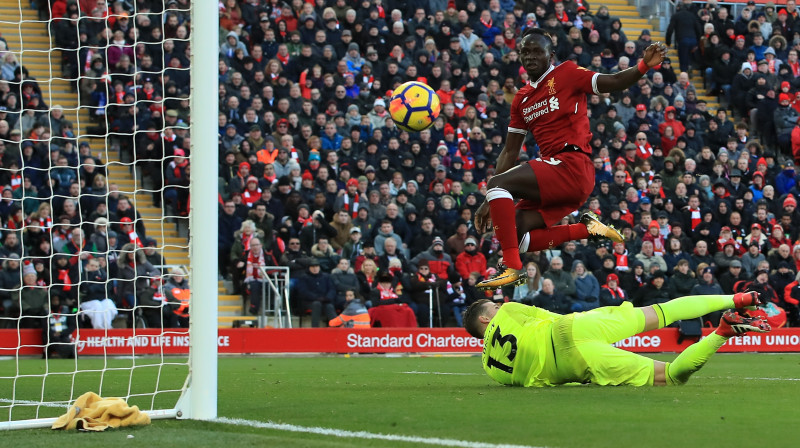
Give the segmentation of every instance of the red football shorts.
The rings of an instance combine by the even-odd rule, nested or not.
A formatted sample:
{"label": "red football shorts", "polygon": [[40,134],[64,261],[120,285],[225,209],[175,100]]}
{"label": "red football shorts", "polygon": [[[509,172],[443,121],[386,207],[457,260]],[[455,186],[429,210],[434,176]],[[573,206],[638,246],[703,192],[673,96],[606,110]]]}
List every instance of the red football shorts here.
{"label": "red football shorts", "polygon": [[566,216],[579,209],[586,201],[594,188],[595,180],[593,163],[587,155],[579,150],[562,152],[549,159],[537,159],[528,161],[537,178],[541,199],[539,203],[530,200],[522,199],[515,205],[518,210],[536,210],[540,212],[547,227],[558,223]]}

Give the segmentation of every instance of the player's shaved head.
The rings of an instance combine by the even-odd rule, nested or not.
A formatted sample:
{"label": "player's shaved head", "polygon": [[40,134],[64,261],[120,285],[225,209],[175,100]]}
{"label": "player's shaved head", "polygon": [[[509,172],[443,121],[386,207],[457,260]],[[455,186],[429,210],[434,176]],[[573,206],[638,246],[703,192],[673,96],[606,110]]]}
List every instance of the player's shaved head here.
{"label": "player's shaved head", "polygon": [[535,41],[549,53],[553,51],[552,44],[552,39],[549,33],[539,28],[527,28],[523,33],[519,44],[524,46],[526,39]]}
{"label": "player's shaved head", "polygon": [[480,299],[469,306],[463,315],[463,323],[466,330],[470,335],[481,340],[484,337],[483,332],[484,328],[479,319],[480,316],[484,314],[486,310],[484,305],[492,302],[487,299]]}

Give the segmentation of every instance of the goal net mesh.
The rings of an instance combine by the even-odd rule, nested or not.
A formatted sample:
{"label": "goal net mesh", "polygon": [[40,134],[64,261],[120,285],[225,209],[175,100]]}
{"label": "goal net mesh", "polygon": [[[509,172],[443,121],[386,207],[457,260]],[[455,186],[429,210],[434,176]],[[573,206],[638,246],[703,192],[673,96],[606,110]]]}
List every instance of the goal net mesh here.
{"label": "goal net mesh", "polygon": [[144,410],[173,409],[185,385],[189,369],[187,357],[173,354],[188,352],[188,313],[189,87],[189,3],[163,0],[95,1],[0,0],[0,221],[0,262],[0,425],[19,420],[52,418],[63,413],[68,404],[87,391],[122,398]]}

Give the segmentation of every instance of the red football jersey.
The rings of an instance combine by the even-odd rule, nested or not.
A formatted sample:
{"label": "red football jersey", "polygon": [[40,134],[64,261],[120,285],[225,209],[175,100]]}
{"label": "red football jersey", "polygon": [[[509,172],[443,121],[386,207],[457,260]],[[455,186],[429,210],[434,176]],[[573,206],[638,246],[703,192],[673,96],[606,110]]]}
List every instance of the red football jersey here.
{"label": "red football jersey", "polygon": [[587,93],[598,93],[596,83],[598,73],[590,71],[577,65],[570,60],[557,66],[551,66],[537,82],[531,81],[520,89],[514,97],[511,108],[511,116],[508,131],[523,134],[532,132],[539,146],[541,158],[553,157],[568,145],[575,145],[591,156],[590,142],[592,137],[587,110]]}

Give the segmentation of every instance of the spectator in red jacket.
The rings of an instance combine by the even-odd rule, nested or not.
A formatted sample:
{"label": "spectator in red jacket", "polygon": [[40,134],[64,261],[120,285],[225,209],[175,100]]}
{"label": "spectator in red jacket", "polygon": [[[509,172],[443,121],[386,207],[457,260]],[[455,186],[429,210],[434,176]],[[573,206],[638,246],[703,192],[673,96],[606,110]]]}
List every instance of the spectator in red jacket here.
{"label": "spectator in red jacket", "polygon": [[448,254],[444,252],[444,241],[439,237],[435,237],[429,250],[423,252],[414,257],[411,262],[414,266],[418,266],[420,261],[427,260],[430,268],[430,272],[440,279],[448,279],[455,274],[452,259]]}
{"label": "spectator in red jacket", "polygon": [[[666,127],[672,127],[675,139],[680,137],[685,133],[685,128],[683,124],[680,120],[676,119],[676,108],[673,106],[668,106],[665,110],[665,120],[659,124],[659,133],[664,137]],[[665,154],[667,151],[665,148]]]}
{"label": "spectator in red jacket", "polygon": [[601,286],[599,299],[601,306],[618,306],[628,299],[626,292],[619,286],[619,278],[617,274],[612,273],[607,275],[605,284]]}
{"label": "spectator in red jacket", "polygon": [[[739,292],[747,290],[758,291],[761,296],[767,299],[754,310],[747,311],[749,315],[766,319],[769,324],[775,328],[779,328],[785,326],[789,317],[787,311],[780,305],[787,303],[778,300],[774,290],[767,282],[767,271],[760,271],[752,282],[741,281],[736,283],[734,287],[734,291]],[[786,287],[788,288],[792,287],[792,283]]]}
{"label": "spectator in red jacket", "polygon": [[721,228],[719,237],[716,244],[717,246],[717,251],[722,251],[725,245],[728,241],[732,241],[734,245],[735,251],[740,256],[747,252],[747,249],[733,237],[732,231],[729,226],[725,226]]}
{"label": "spectator in red jacket", "polygon": [[477,250],[477,243],[475,239],[470,237],[465,240],[465,250],[456,257],[456,269],[461,278],[465,280],[469,277],[470,273],[475,272],[479,273],[482,277],[486,277],[487,261],[484,255]]}

